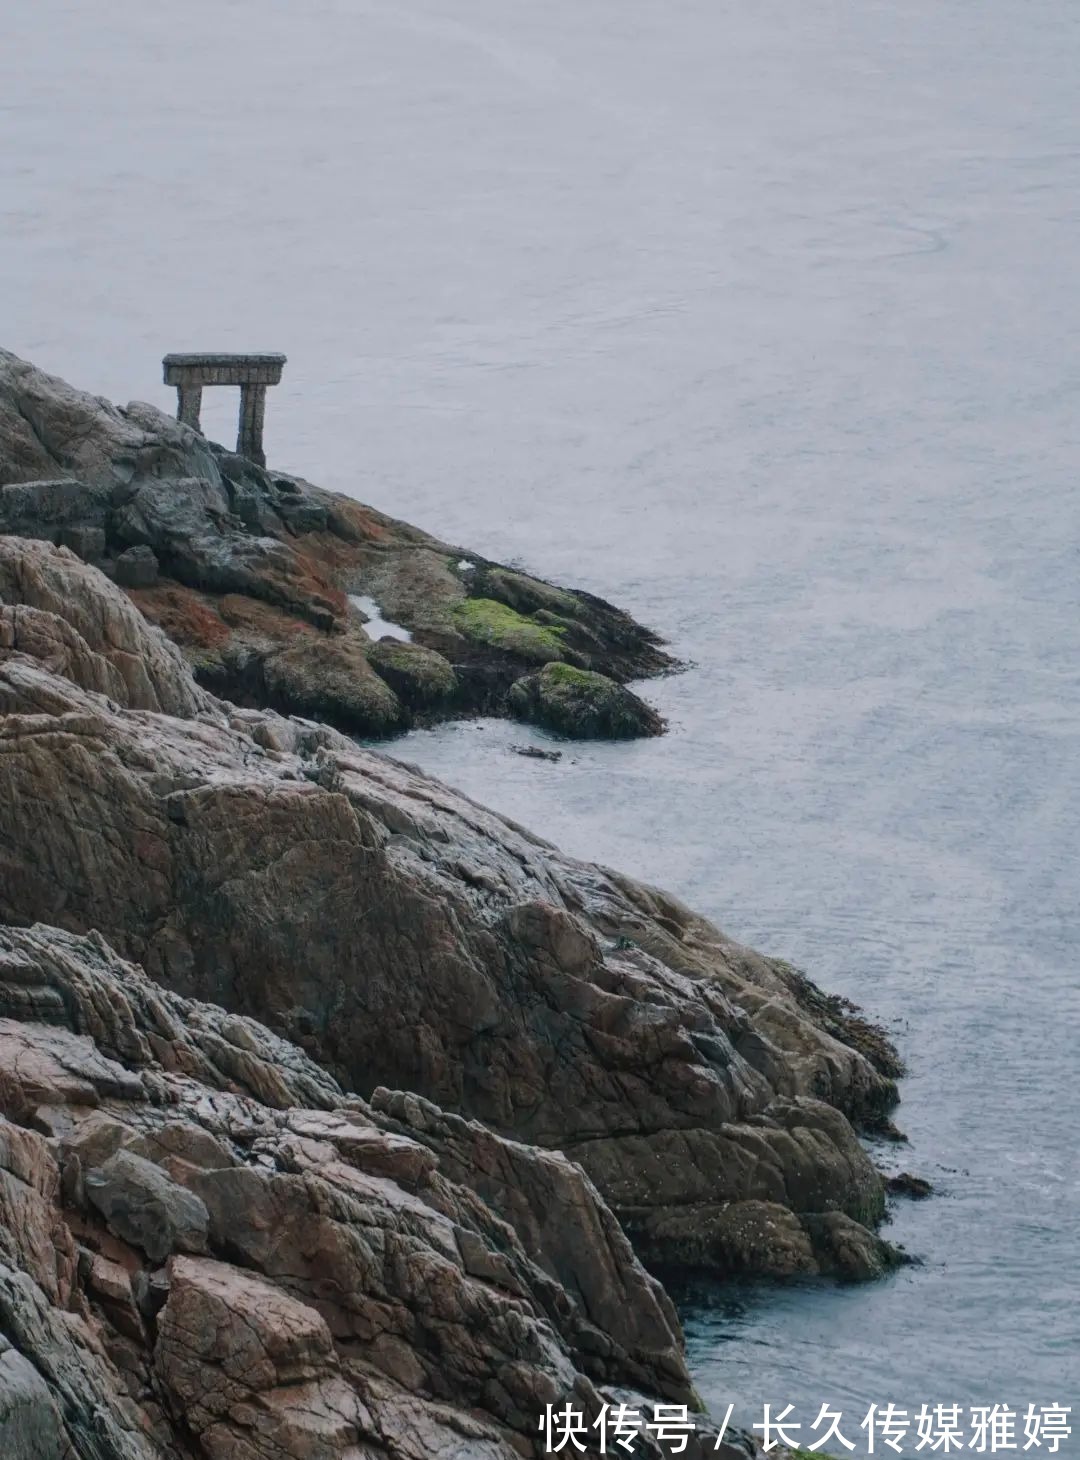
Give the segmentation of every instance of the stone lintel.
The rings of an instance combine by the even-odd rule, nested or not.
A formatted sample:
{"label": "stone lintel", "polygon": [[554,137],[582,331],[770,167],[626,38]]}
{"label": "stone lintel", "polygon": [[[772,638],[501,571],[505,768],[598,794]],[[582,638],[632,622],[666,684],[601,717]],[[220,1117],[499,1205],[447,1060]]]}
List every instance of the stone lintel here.
{"label": "stone lintel", "polygon": [[163,362],[163,376],[165,384],[181,387],[213,386],[274,385],[280,382],[286,358],[284,354],[174,353],[165,356]]}

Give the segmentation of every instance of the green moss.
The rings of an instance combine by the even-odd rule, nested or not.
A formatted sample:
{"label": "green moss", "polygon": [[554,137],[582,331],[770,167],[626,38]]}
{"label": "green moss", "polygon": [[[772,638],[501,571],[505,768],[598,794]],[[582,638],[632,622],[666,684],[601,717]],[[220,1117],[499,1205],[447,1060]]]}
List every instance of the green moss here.
{"label": "green moss", "polygon": [[591,690],[607,694],[610,690],[612,682],[605,677],[590,671],[582,670],[565,663],[554,662],[547,665],[543,672],[546,680],[555,685],[562,685],[584,691]]}
{"label": "green moss", "polygon": [[370,646],[367,651],[368,662],[412,710],[422,710],[444,703],[454,696],[459,686],[451,664],[437,652],[413,643],[385,638]]}
{"label": "green moss", "polygon": [[573,594],[555,586],[502,567],[492,567],[485,570],[478,586],[480,591],[522,613],[545,610],[551,613],[565,613],[573,617],[579,605]]}
{"label": "green moss", "polygon": [[501,603],[488,598],[467,598],[454,606],[451,617],[459,630],[474,641],[536,663],[545,663],[563,658],[563,630],[539,624]]}
{"label": "green moss", "polygon": [[579,632],[583,632],[583,626],[577,619],[541,608],[535,611],[532,616],[536,622],[552,627]]}

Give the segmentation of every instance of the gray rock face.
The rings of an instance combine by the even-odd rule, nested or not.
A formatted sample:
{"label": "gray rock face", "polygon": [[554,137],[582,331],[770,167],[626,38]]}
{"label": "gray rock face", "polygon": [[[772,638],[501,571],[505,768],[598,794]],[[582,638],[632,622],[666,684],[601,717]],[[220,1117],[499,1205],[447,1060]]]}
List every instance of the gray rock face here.
{"label": "gray rock face", "polygon": [[0,1338],[0,1453],[8,1460],[63,1460],[70,1453],[61,1418],[47,1386],[41,1375],[28,1360]]}
{"label": "gray rock face", "polygon": [[[882,1184],[848,1122],[879,1115],[895,1096],[893,1083],[843,1039],[843,1022],[824,1026],[791,972],[738,946],[667,895],[570,858],[423,776],[325,730],[266,714],[199,707],[188,719],[126,709],[75,682],[91,651],[71,643],[65,679],[30,652],[0,653],[0,917],[59,921],[76,932],[94,928],[164,984],[260,1018],[295,1040],[354,1089],[406,1088],[521,1141],[566,1151],[583,1165],[650,1261],[728,1272],[854,1271],[837,1260],[836,1232],[817,1218],[836,1212],[865,1227],[883,1211]],[[69,557],[63,567],[80,623],[107,623],[123,595],[100,574]],[[779,1227],[751,1220],[764,1202],[787,1215]],[[866,1231],[867,1272],[885,1260],[886,1250]],[[30,561],[62,551],[29,543]]]}
{"label": "gray rock face", "polygon": [[123,411],[105,400],[76,389],[5,350],[0,351],[0,485],[70,477],[92,487],[108,488],[142,476],[184,476],[213,474],[213,456],[207,443],[196,433],[148,405],[133,404]]}
{"label": "gray rock face", "polygon": [[115,579],[122,586],[128,588],[140,588],[151,587],[157,582],[159,574],[159,565],[157,557],[152,548],[146,545],[138,545],[126,549],[117,556],[114,568]]}
{"label": "gray rock face", "polygon": [[172,1181],[154,1164],[126,1150],[120,1150],[101,1165],[85,1172],[84,1187],[89,1201],[104,1218],[111,1231],[126,1242],[140,1249],[154,1262],[160,1263],[173,1252],[201,1252],[206,1250],[208,1212],[200,1198]]}
{"label": "gray rock face", "polygon": [[[42,480],[15,481],[0,486],[0,519],[6,532],[60,543],[64,535],[85,532],[102,534],[102,548],[109,503],[109,493],[107,488],[66,477]],[[63,543],[77,551],[74,543]],[[10,444],[5,442],[5,451],[10,450]]]}

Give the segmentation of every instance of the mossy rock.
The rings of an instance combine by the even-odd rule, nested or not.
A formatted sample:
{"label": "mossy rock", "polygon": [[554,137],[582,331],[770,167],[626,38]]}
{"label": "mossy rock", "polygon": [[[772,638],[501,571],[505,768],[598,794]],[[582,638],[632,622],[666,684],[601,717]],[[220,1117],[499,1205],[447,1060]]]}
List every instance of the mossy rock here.
{"label": "mossy rock", "polygon": [[540,671],[524,676],[512,685],[509,692],[510,709],[516,717],[575,738],[624,739],[661,734],[665,724],[657,712],[629,690],[603,675],[561,663],[549,663]]}
{"label": "mossy rock", "polygon": [[460,632],[476,643],[531,662],[545,664],[565,657],[564,631],[560,628],[538,623],[504,604],[488,598],[468,598],[456,604],[451,611],[452,620]]}
{"label": "mossy rock", "polygon": [[372,644],[367,652],[368,661],[410,710],[420,713],[444,706],[456,696],[459,685],[452,666],[440,653],[417,644],[386,637]]}
{"label": "mossy rock", "polygon": [[343,637],[312,636],[266,659],[262,667],[267,697],[272,706],[284,712],[325,721],[348,733],[370,735],[388,734],[403,727],[406,719],[401,702],[389,684],[369,665],[363,644]]}
{"label": "mossy rock", "polygon": [[575,617],[579,606],[577,598],[571,592],[500,566],[492,565],[481,568],[473,582],[474,592],[496,600],[522,614],[531,614],[539,610]]}

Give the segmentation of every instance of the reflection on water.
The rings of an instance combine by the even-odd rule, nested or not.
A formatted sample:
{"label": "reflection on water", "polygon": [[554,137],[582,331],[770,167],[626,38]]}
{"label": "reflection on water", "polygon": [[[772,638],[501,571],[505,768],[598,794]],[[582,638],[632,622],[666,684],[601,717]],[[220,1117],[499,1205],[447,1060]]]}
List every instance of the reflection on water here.
{"label": "reflection on water", "polygon": [[[455,725],[409,737],[401,752],[568,847],[670,886],[730,929],[865,1005],[894,1029],[910,1064],[900,1119],[912,1137],[902,1161],[938,1184],[936,1200],[897,1208],[892,1234],[925,1262],[872,1287],[762,1288],[691,1308],[687,1329],[701,1389],[714,1402],[763,1403],[1070,1402],[1077,1378],[1077,951],[1080,310],[1074,263],[1080,255],[1080,12],[1071,0],[813,0],[798,6],[718,0],[551,1],[313,0],[308,5],[188,0],[183,28],[169,7],[37,0],[8,16],[0,94],[18,145],[0,150],[0,259],[7,345],[99,392],[169,401],[157,373],[165,349],[284,349],[291,361],[267,426],[271,459],[420,523],[455,542],[614,597],[666,634],[693,669],[647,688],[674,727],[661,742],[571,747],[556,765],[511,754],[520,727]],[[230,434],[232,404],[208,400],[207,428]]]}

